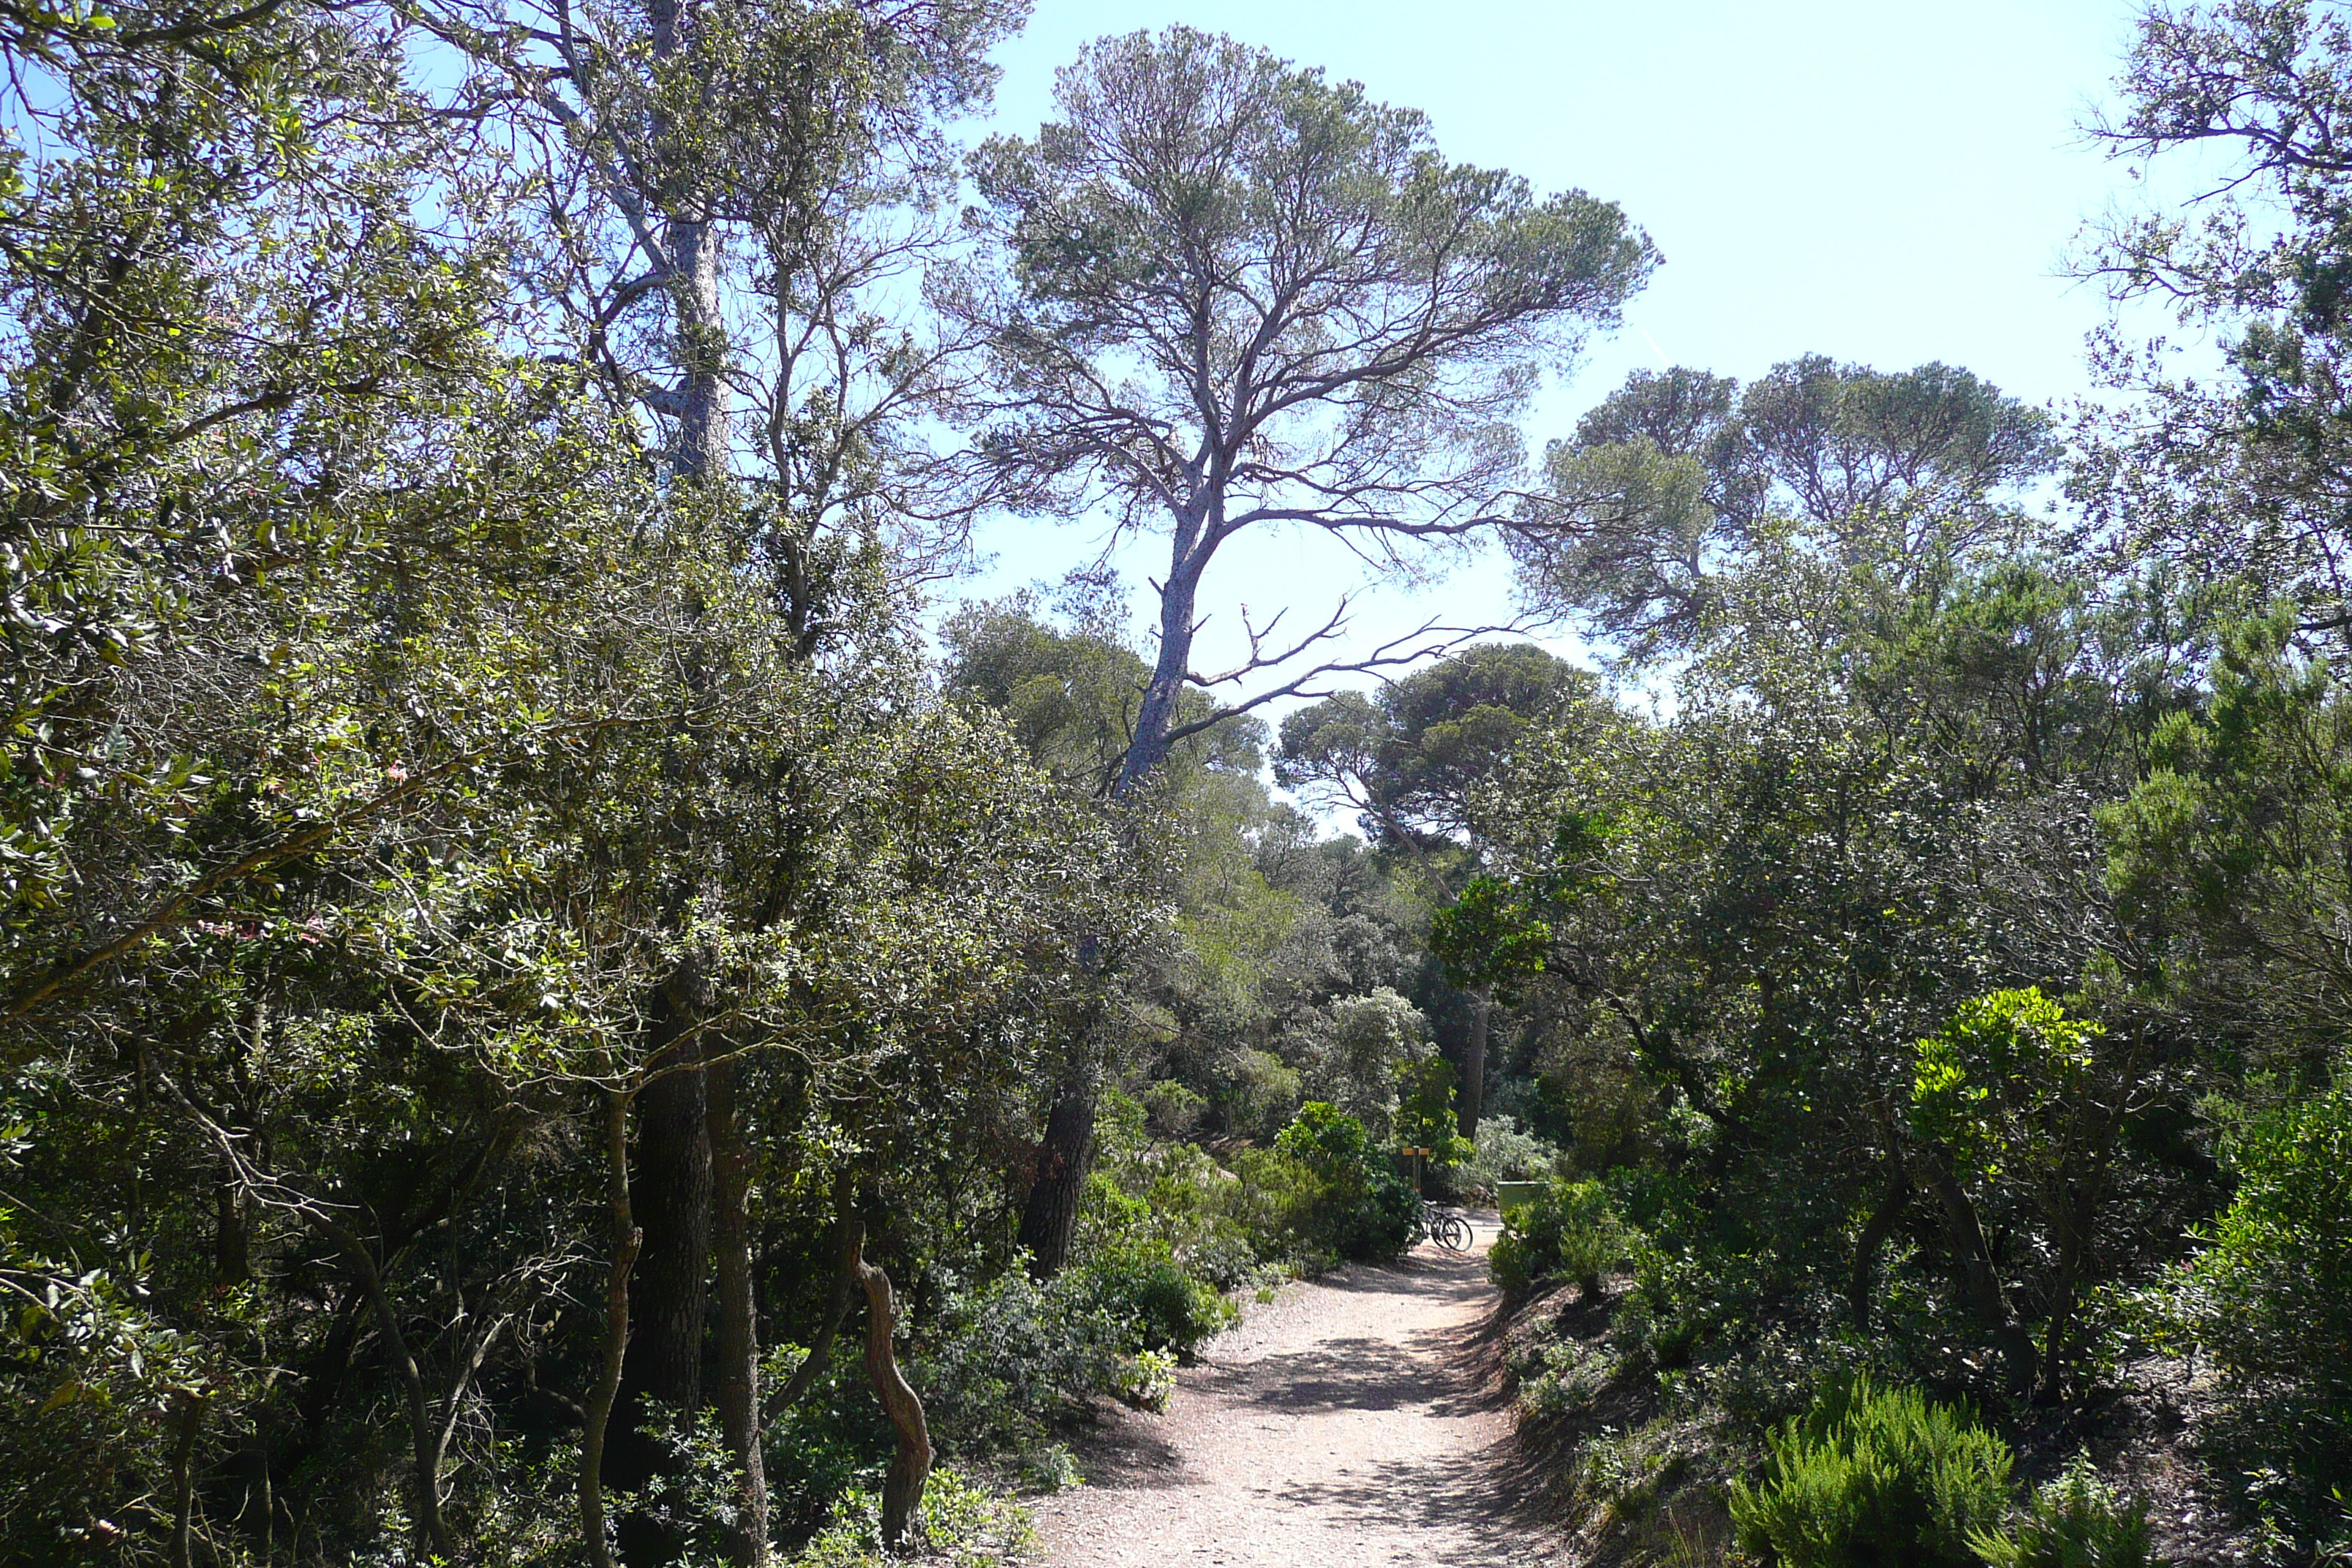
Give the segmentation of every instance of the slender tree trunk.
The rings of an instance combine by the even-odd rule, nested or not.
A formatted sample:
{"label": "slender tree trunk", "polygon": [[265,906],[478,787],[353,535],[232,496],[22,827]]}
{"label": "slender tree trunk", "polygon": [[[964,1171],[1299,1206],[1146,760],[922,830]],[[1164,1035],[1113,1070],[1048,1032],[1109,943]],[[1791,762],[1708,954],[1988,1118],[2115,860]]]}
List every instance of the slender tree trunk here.
{"label": "slender tree trunk", "polygon": [[[606,1484],[632,1490],[676,1468],[674,1456],[644,1430],[657,1416],[687,1426],[703,1405],[701,1376],[709,1289],[712,1174],[700,1034],[665,993],[656,992],[652,1009],[657,1048],[650,1062],[656,1075],[637,1095],[638,1133],[631,1197],[644,1241],[630,1284],[631,1330],[616,1411],[623,1426],[607,1443]],[[677,1532],[640,1510],[625,1516],[618,1529],[623,1558],[636,1568],[670,1563],[685,1546]]]}
{"label": "slender tree trunk", "polygon": [[617,1089],[606,1090],[604,1146],[612,1242],[605,1296],[605,1329],[601,1366],[585,1407],[576,1489],[582,1537],[592,1568],[614,1568],[604,1503],[604,1464],[607,1433],[618,1394],[631,1333],[629,1283],[644,1237],[634,1217],[629,1179],[627,1139],[628,1096]]}
{"label": "slender tree trunk", "polygon": [[867,1373],[894,1429],[898,1447],[886,1479],[882,1501],[882,1542],[887,1551],[897,1552],[905,1541],[919,1504],[933,1458],[922,1405],[897,1364],[893,1339],[895,1317],[892,1287],[885,1270],[862,1260],[862,1250],[857,1261],[857,1278],[866,1295],[869,1313],[866,1350]]}
{"label": "slender tree trunk", "polygon": [[1873,1314],[1878,1258],[1909,1203],[1912,1188],[1910,1176],[1898,1154],[1889,1151],[1886,1189],[1866,1219],[1855,1247],[1848,1289],[1848,1304],[1857,1332],[1868,1333]]}
{"label": "slender tree trunk", "polygon": [[[666,213],[664,239],[670,254],[667,282],[673,314],[672,358],[682,378],[677,389],[677,441],[671,456],[673,473],[687,479],[717,479],[728,472],[730,451],[726,368],[728,340],[720,304],[718,268],[722,237],[705,211],[683,202]],[[650,0],[646,12],[654,59],[670,65],[695,52],[691,0]],[[700,61],[689,65],[708,92],[709,76]]]}
{"label": "slender tree trunk", "polygon": [[1115,801],[1128,800],[1145,785],[1164,762],[1189,675],[1199,578],[1206,564],[1205,553],[1196,553],[1192,546],[1200,527],[1194,522],[1177,529],[1170,578],[1161,594],[1160,647],[1150,684],[1146,689],[1130,741],[1110,797]]}
{"label": "slender tree trunk", "polygon": [[2035,1375],[2034,1350],[2030,1336],[2017,1320],[1995,1265],[1976,1209],[1947,1160],[1938,1155],[1930,1160],[1930,1184],[1942,1203],[1963,1286],[1971,1311],[1992,1333],[2002,1352],[2007,1384],[2012,1395],[2022,1396],[2030,1391]]}
{"label": "slender tree trunk", "polygon": [[454,1562],[457,1552],[443,1514],[438,1481],[441,1445],[437,1442],[433,1404],[389,1289],[375,1260],[360,1237],[320,1209],[305,1208],[303,1217],[343,1251],[358,1275],[394,1373],[404,1391],[411,1429],[412,1462],[412,1499],[419,1545],[430,1554]]}
{"label": "slender tree trunk", "polygon": [[173,1505],[171,1552],[172,1568],[194,1568],[193,1544],[194,1468],[195,1449],[206,1407],[205,1396],[192,1390],[183,1390],[179,1396],[180,1409],[172,1462]]}
{"label": "slender tree trunk", "polygon": [[861,1260],[862,1231],[856,1215],[854,1184],[845,1173],[837,1184],[835,1250],[838,1258],[834,1289],[818,1332],[807,1357],[777,1394],[765,1418],[771,1419],[793,1406],[825,1372],[830,1363],[834,1343],[858,1287],[857,1271]]}
{"label": "slender tree trunk", "polygon": [[[1032,1276],[1043,1281],[1059,1271],[1068,1258],[1091,1165],[1098,1088],[1093,1040],[1082,1037],[1073,1061],[1055,1089],[1018,1233],[1018,1244],[1029,1253]],[[1179,526],[1169,582],[1162,592],[1160,651],[1110,799],[1124,803],[1144,788],[1164,761],[1188,676],[1199,578],[1208,556],[1192,549],[1202,527],[1197,521]],[[1090,1013],[1080,1032],[1091,1037],[1097,1019]]]}
{"label": "slender tree trunk", "polygon": [[1457,1106],[1461,1136],[1475,1140],[1483,1110],[1483,1093],[1486,1072],[1486,1055],[1493,1001],[1493,984],[1491,981],[1478,983],[1470,993],[1473,1004],[1471,1029],[1464,1052],[1463,1082]]}
{"label": "slender tree trunk", "polygon": [[727,357],[727,336],[719,302],[718,263],[720,237],[713,225],[698,217],[672,220],[667,232],[678,273],[673,281],[677,354],[683,376],[675,469],[684,478],[712,480],[727,473],[730,458],[729,408],[724,374]]}
{"label": "slender tree trunk", "polygon": [[2069,1344],[2079,1306],[2079,1285],[2089,1262],[2113,1131],[2100,1141],[2098,1174],[2079,1186],[2062,1183],[2058,1193],[2047,1204],[2055,1234],[2057,1267],[2043,1347],[2037,1399],[2045,1404],[2063,1399]]}
{"label": "slender tree trunk", "polygon": [[226,1287],[245,1283],[251,1279],[249,1202],[244,1186],[233,1171],[225,1170],[215,1183],[215,1278],[217,1284]]}
{"label": "slender tree trunk", "polygon": [[739,1095],[740,1063],[732,1059],[715,1062],[706,1070],[712,1172],[712,1230],[716,1268],[717,1358],[715,1397],[726,1446],[740,1474],[742,1491],[736,1522],[730,1531],[730,1555],[746,1568],[758,1568],[767,1561],[769,1510],[760,1436],[759,1352],[750,1205],[751,1162],[740,1119]]}

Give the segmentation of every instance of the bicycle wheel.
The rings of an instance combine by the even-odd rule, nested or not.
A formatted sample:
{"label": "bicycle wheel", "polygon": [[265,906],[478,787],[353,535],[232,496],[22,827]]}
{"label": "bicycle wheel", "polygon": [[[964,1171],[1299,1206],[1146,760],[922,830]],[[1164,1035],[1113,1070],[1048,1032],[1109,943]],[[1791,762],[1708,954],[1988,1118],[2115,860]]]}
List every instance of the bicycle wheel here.
{"label": "bicycle wheel", "polygon": [[1467,1252],[1474,1244],[1474,1233],[1468,1222],[1459,1215],[1447,1214],[1437,1216],[1434,1227],[1434,1238],[1446,1249],[1456,1252]]}

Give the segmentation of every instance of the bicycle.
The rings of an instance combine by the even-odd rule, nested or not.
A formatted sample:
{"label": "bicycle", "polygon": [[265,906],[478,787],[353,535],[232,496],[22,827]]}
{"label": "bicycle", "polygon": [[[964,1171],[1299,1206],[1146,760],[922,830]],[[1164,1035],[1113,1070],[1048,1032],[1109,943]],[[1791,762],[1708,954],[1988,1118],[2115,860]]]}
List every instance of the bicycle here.
{"label": "bicycle", "polygon": [[1432,1205],[1424,1200],[1421,1206],[1421,1226],[1424,1234],[1444,1249],[1458,1253],[1469,1251],[1474,1244],[1474,1232],[1468,1221],[1458,1213]]}

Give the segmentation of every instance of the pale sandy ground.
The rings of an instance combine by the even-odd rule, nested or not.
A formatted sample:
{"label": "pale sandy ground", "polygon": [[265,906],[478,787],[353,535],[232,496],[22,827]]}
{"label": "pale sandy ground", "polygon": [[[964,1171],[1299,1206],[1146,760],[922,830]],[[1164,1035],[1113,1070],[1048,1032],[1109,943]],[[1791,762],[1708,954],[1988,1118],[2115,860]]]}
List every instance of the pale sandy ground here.
{"label": "pale sandy ground", "polygon": [[1354,1568],[1404,1564],[1479,1568],[1556,1563],[1549,1531],[1507,1516],[1513,1493],[1502,1448],[1511,1420],[1465,1370],[1465,1345],[1495,1302],[1483,1258],[1496,1226],[1481,1215],[1475,1255],[1451,1257],[1426,1243],[1392,1267],[1356,1267],[1288,1289],[1203,1349],[1200,1364],[1182,1370],[1165,1415],[1115,1414],[1078,1457],[1091,1484],[1035,1503],[1042,1558],[1052,1568],[1202,1568],[1211,1564]]}

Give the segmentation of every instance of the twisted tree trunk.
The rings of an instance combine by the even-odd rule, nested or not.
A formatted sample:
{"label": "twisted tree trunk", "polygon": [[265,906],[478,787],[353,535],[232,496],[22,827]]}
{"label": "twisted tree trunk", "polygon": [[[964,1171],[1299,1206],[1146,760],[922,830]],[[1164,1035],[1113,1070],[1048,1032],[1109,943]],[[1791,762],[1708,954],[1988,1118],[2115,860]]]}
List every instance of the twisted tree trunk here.
{"label": "twisted tree trunk", "polygon": [[895,1319],[893,1290],[886,1271],[863,1260],[861,1250],[856,1260],[856,1274],[866,1295],[869,1313],[865,1358],[868,1375],[890,1421],[897,1439],[897,1450],[886,1479],[882,1504],[882,1538],[885,1550],[896,1552],[904,1542],[919,1505],[933,1458],[921,1401],[905,1379],[896,1361],[893,1336]]}

